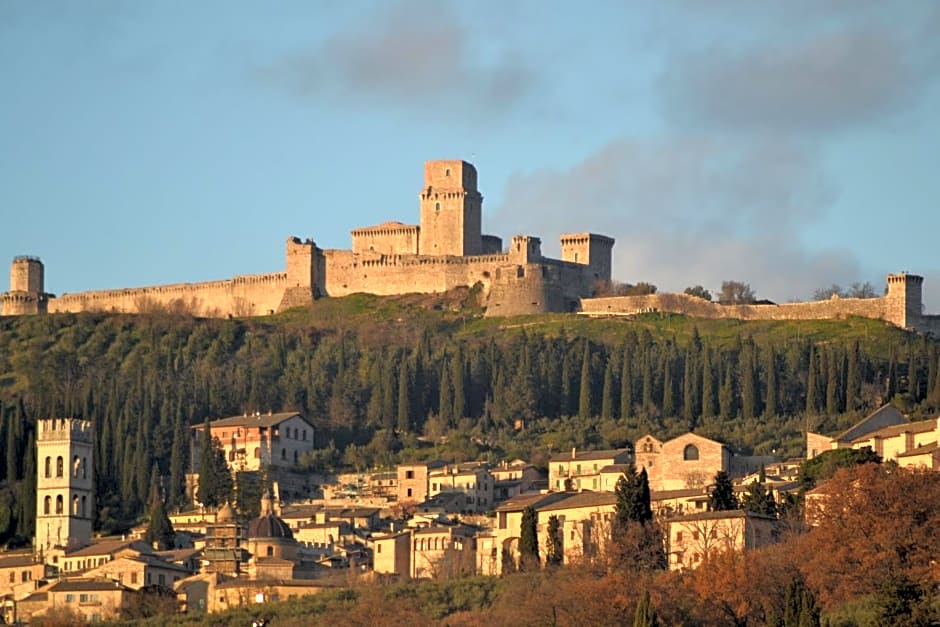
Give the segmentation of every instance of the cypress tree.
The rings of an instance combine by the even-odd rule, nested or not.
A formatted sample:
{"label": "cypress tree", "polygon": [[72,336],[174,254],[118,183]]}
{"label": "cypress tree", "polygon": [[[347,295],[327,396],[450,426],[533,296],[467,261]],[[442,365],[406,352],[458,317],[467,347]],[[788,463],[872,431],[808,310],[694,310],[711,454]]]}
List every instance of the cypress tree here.
{"label": "cypress tree", "polygon": [[735,401],[733,373],[731,364],[729,363],[724,373],[723,379],[719,395],[719,403],[721,416],[727,419],[731,419],[735,418],[737,414]]}
{"label": "cypress tree", "polygon": [[438,405],[439,413],[442,423],[449,427],[453,426],[454,422],[452,413],[454,404],[448,364],[442,363],[439,387],[439,400]]}
{"label": "cypress tree", "polygon": [[673,368],[674,363],[672,349],[664,356],[662,372],[663,372],[663,380],[662,413],[664,417],[672,417],[676,415],[675,392],[675,386]]}
{"label": "cypress tree", "polygon": [[623,352],[620,383],[621,390],[620,399],[620,418],[625,419],[633,415],[633,386],[631,362],[631,357],[626,346]]}
{"label": "cypress tree", "polygon": [[702,371],[702,417],[707,418],[713,417],[717,414],[713,366],[711,360],[711,350],[707,347],[703,350]]}
{"label": "cypress tree", "polygon": [[411,415],[411,402],[409,386],[409,375],[407,358],[402,355],[398,377],[399,377],[397,410],[398,418],[397,423],[399,432],[403,434],[410,432],[412,428]]}
{"label": "cypress tree", "polygon": [[453,415],[456,420],[459,420],[467,415],[466,404],[465,381],[466,376],[463,357],[459,344],[457,350],[454,355],[451,362],[452,366],[452,374],[451,378],[453,387]]}
{"label": "cypress tree", "polygon": [[647,345],[641,358],[642,378],[642,403],[643,411],[648,415],[652,415],[656,410],[653,399],[653,384],[651,368],[651,350]]}
{"label": "cypress tree", "polygon": [[827,360],[826,405],[826,413],[831,416],[841,413],[838,402],[839,392],[839,378],[838,371],[837,356],[833,350],[826,351]]}
{"label": "cypress tree", "polygon": [[767,349],[766,378],[766,393],[763,416],[770,417],[776,416],[779,412],[778,399],[777,362],[775,352],[772,346]]}
{"label": "cypress tree", "polygon": [[166,550],[174,547],[175,533],[168,517],[160,491],[159,478],[159,469],[156,463],[153,464],[148,503],[149,522],[143,539],[150,544],[155,544],[159,550]]}
{"label": "cypress tree", "polygon": [[723,471],[718,471],[714,478],[714,483],[709,493],[709,509],[713,511],[724,511],[737,509],[738,505],[730,477]]}
{"label": "cypress tree", "polygon": [[757,377],[753,344],[749,340],[741,358],[741,377],[742,381],[741,390],[742,417],[746,419],[753,419],[757,414]]}
{"label": "cypress tree", "polygon": [[806,390],[806,403],[805,410],[807,414],[815,415],[818,411],[818,403],[817,398],[818,394],[817,385],[817,370],[815,350],[811,344],[809,351]]}
{"label": "cypress tree", "polygon": [[845,404],[845,411],[852,412],[858,408],[861,385],[861,378],[859,358],[859,343],[856,339],[848,352],[846,365]]}
{"label": "cypress tree", "polygon": [[547,528],[548,542],[547,540],[546,563],[549,565],[560,565],[563,561],[563,545],[562,530],[560,520],[557,515],[551,515],[548,519]]}
{"label": "cypress tree", "polygon": [[613,418],[613,393],[612,368],[609,360],[605,367],[602,395],[601,416],[604,420]]}
{"label": "cypress tree", "polygon": [[590,345],[589,341],[585,340],[582,361],[581,374],[579,388],[579,403],[578,414],[581,419],[589,419],[592,415],[591,375],[591,358]]}
{"label": "cypress tree", "polygon": [[185,451],[188,441],[186,435],[185,426],[181,411],[176,416],[169,470],[168,502],[169,506],[175,509],[181,509],[185,504]]}
{"label": "cypress tree", "polygon": [[539,564],[539,555],[537,533],[537,516],[534,508],[530,505],[523,510],[521,523],[520,548],[520,570],[528,570],[537,568]]}
{"label": "cypress tree", "polygon": [[650,602],[650,596],[647,589],[640,599],[637,606],[634,618],[633,627],[658,627],[659,623],[657,615]]}

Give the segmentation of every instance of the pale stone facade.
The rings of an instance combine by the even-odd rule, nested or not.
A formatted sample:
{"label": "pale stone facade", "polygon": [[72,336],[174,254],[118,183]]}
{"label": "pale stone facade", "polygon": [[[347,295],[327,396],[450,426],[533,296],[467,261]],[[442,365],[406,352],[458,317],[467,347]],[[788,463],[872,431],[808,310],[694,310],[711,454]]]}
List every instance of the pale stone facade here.
{"label": "pale stone facade", "polygon": [[589,451],[578,451],[574,448],[569,455],[553,456],[549,461],[549,488],[556,491],[571,490],[586,490],[599,491],[604,489],[601,474],[602,469],[611,465],[622,464],[633,461],[629,448],[611,450]]}
{"label": "pale stone facade", "polygon": [[661,491],[703,487],[710,484],[718,471],[731,472],[731,453],[725,445],[693,433],[687,433],[662,443],[650,434],[637,440],[635,455],[637,469],[645,468],[647,473],[651,490]]}
{"label": "pale stone facade", "polygon": [[738,552],[754,549],[776,542],[775,528],[776,522],[774,518],[740,510],[697,513],[669,519],[664,526],[667,533],[667,559],[671,570],[694,569],[709,557],[724,552]]}
{"label": "pale stone facade", "polygon": [[92,537],[92,523],[95,515],[92,426],[91,421],[67,418],[37,420],[37,446],[36,531],[34,550],[47,556],[55,548],[72,548],[88,544]]}

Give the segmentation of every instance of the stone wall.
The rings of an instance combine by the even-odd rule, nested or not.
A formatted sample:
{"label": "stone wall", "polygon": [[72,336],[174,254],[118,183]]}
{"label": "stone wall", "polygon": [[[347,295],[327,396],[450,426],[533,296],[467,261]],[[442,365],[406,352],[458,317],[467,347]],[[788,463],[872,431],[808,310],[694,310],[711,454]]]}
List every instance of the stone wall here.
{"label": "stone wall", "polygon": [[49,299],[47,309],[49,313],[58,313],[92,311],[131,313],[143,313],[165,309],[184,312],[199,316],[214,317],[266,315],[278,310],[287,285],[286,272],[238,276],[231,279],[199,283],[188,283],[148,287],[93,291],[65,295]]}
{"label": "stone wall", "polygon": [[849,316],[884,319],[886,311],[886,298],[869,299],[835,298],[829,300],[800,303],[736,305],[722,305],[684,294],[653,294],[652,295],[591,298],[581,300],[581,312],[588,315],[627,315],[653,312],[674,313],[703,318],[717,318],[751,320],[837,319]]}

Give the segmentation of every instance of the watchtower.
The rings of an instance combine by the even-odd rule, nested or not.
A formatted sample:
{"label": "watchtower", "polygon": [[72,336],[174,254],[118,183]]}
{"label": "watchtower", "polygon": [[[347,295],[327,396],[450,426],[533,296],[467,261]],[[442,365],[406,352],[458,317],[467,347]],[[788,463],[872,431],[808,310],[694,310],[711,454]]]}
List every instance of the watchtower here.
{"label": "watchtower", "polygon": [[472,164],[460,160],[426,161],[424,187],[420,194],[420,219],[419,254],[436,256],[453,255],[457,256],[478,255],[482,253],[482,196],[477,189],[477,172]]}
{"label": "watchtower", "polygon": [[611,281],[612,249],[615,240],[606,236],[591,233],[563,234],[560,239],[562,254],[562,260],[567,262],[581,264],[589,266],[593,280]]}
{"label": "watchtower", "polygon": [[18,256],[12,260],[10,276],[10,291],[3,293],[1,298],[3,315],[20,315],[42,313],[46,312],[47,296],[44,291],[44,266],[39,258],[28,256]]}
{"label": "watchtower", "polygon": [[923,313],[923,305],[922,292],[924,280],[922,276],[905,273],[887,275],[887,293],[885,299],[885,319],[902,328],[910,329],[916,327]]}
{"label": "watchtower", "polygon": [[86,420],[67,418],[40,419],[37,423],[37,500],[36,530],[34,550],[45,554],[55,547],[75,547],[90,543],[92,536],[92,523],[94,516],[93,438],[92,423]]}

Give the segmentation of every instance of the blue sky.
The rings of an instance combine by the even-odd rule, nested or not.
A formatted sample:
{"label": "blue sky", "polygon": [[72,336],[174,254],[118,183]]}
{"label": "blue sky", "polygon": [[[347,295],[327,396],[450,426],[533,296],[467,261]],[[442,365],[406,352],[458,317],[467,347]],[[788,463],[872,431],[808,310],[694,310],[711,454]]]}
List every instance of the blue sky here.
{"label": "blue sky", "polygon": [[61,2],[0,0],[0,264],[20,254],[40,255],[46,265],[46,288],[53,293],[214,279],[283,269],[285,240],[292,235],[312,238],[323,248],[349,248],[351,229],[392,219],[416,224],[424,160],[461,157],[476,164],[484,200],[484,231],[505,238],[521,232],[542,237],[544,253],[557,254],[559,233],[589,230],[614,236],[614,277],[625,282],[649,281],[670,292],[698,283],[715,290],[725,278],[749,282],[760,298],[808,299],[816,287],[869,280],[881,290],[885,273],[905,270],[925,275],[928,310],[940,312],[940,3],[927,1],[793,0],[784,3],[743,0],[561,3],[549,1],[387,2]]}

